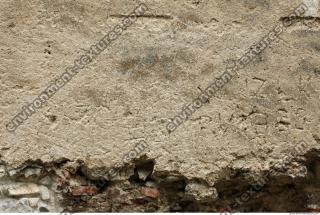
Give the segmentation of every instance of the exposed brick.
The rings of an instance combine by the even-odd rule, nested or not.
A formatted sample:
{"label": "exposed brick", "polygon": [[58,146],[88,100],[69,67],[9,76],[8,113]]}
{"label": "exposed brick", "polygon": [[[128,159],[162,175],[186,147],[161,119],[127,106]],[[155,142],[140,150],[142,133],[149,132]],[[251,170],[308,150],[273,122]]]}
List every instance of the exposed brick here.
{"label": "exposed brick", "polygon": [[99,189],[94,186],[79,186],[72,188],[72,192],[71,192],[73,196],[91,195],[95,195],[99,193]]}
{"label": "exposed brick", "polygon": [[158,198],[160,197],[160,193],[158,189],[155,188],[143,187],[141,190],[144,195],[148,197],[154,198]]}

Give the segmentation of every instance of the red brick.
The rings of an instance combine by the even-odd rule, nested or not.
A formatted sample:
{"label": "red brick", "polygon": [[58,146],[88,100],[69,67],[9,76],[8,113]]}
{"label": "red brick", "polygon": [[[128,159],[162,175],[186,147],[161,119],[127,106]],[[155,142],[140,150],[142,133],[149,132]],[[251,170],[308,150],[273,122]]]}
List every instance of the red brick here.
{"label": "red brick", "polygon": [[158,198],[160,197],[160,193],[158,189],[154,188],[144,187],[142,188],[142,192],[145,196],[153,198]]}
{"label": "red brick", "polygon": [[72,188],[72,195],[75,196],[90,195],[90,196],[98,194],[99,191],[97,187],[93,186],[79,186]]}

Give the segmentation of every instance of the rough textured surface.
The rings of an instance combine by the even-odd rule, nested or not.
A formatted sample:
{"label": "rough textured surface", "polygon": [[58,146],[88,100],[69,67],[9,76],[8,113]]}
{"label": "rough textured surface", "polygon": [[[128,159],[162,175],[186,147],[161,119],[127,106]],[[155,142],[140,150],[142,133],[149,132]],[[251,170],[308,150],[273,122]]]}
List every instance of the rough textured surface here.
{"label": "rough textured surface", "polygon": [[[7,132],[5,124],[40,93],[76,59],[138,5],[138,1],[112,0],[58,0],[54,1],[44,0],[24,1],[2,0],[0,11],[0,148],[1,161],[0,172],[1,187],[0,211],[211,211],[230,210],[231,202],[251,185],[250,176],[271,171],[272,165],[285,157],[301,140],[306,143],[303,153],[296,155],[281,173],[270,177],[263,190],[233,210],[248,211],[319,211],[320,185],[320,150],[320,41],[320,19],[316,1],[305,0],[312,9],[284,32],[277,41],[244,69],[239,72],[238,76],[186,122],[173,133],[167,133],[166,124],[204,89],[229,65],[243,54],[254,43],[259,41],[278,22],[290,13],[302,1],[294,0],[179,0],[143,0],[150,10],[132,26],[89,66],[53,97],[43,109],[39,111],[13,133]],[[111,178],[108,171],[141,140],[145,140],[150,146],[142,155],[130,164],[122,166],[121,177]],[[308,169],[302,175],[300,169]]]}

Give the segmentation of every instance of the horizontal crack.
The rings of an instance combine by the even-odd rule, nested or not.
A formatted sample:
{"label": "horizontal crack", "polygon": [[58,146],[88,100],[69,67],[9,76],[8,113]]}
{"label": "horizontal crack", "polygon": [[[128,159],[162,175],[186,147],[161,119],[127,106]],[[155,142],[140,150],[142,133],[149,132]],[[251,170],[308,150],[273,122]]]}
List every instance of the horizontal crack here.
{"label": "horizontal crack", "polygon": [[319,22],[320,22],[320,17],[307,16],[305,17],[297,16],[289,17],[285,16],[287,17],[282,17],[278,20],[282,22],[285,21],[289,20],[296,21],[302,21],[313,20]]}
{"label": "horizontal crack", "polygon": [[[164,19],[168,20],[169,19],[173,19],[173,17],[169,15],[140,15],[136,17],[141,18],[157,19]],[[119,18],[124,18],[128,17],[128,15],[118,14],[112,14],[108,17]]]}

